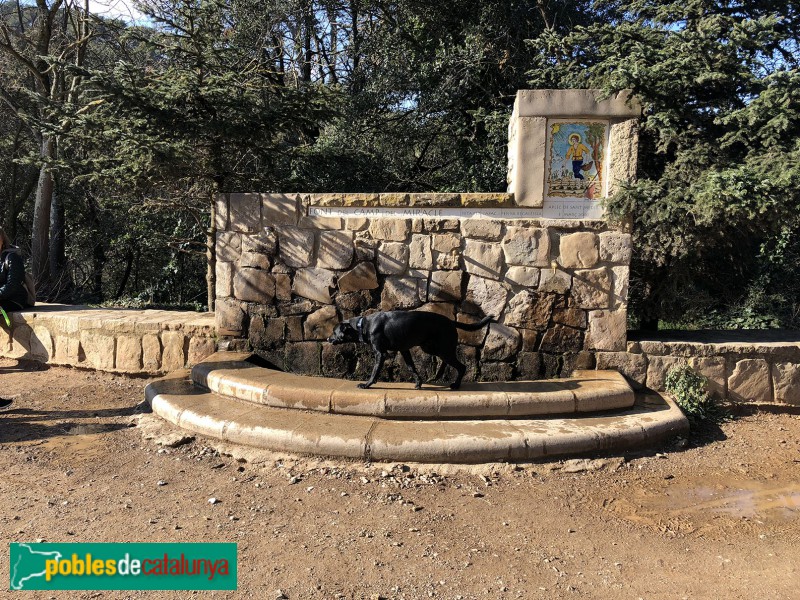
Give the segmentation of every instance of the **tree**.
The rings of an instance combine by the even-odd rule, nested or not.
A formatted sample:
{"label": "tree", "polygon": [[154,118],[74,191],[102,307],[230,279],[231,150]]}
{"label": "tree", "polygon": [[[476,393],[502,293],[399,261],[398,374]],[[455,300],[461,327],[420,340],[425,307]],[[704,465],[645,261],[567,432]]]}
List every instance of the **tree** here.
{"label": "tree", "polygon": [[[632,274],[632,309],[642,325],[654,327],[659,320],[678,324],[723,325],[796,324],[797,289],[764,289],[770,269],[775,270],[771,248],[797,249],[800,201],[800,121],[798,117],[798,37],[800,21],[797,4],[771,1],[713,2],[702,0],[659,2],[640,0],[601,3],[609,20],[574,29],[565,35],[544,35],[530,42],[540,53],[530,73],[533,87],[599,87],[609,93],[630,87],[645,106],[640,139],[639,180],[607,202],[612,216],[633,218],[636,250]],[[796,249],[780,256],[797,256]]]}

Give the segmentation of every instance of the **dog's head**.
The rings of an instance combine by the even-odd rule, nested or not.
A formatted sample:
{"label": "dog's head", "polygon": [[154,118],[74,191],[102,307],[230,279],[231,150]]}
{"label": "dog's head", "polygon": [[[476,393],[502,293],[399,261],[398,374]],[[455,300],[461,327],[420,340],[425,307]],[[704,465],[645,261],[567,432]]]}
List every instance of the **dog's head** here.
{"label": "dog's head", "polygon": [[359,336],[358,332],[350,321],[345,321],[336,325],[332,334],[327,341],[333,344],[339,344],[359,341]]}

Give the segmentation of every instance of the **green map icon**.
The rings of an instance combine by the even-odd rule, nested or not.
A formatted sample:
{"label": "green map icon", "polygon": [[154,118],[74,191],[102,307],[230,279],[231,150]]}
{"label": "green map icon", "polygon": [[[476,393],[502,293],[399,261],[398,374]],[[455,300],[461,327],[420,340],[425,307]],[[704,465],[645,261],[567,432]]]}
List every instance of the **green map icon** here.
{"label": "green map icon", "polygon": [[[45,561],[50,560],[58,560],[62,558],[62,554],[57,551],[48,551],[34,550],[29,544],[20,543],[11,545],[10,560],[10,589],[15,590],[33,589],[38,588],[32,581],[40,578],[45,579]],[[26,584],[31,586],[26,589]]]}

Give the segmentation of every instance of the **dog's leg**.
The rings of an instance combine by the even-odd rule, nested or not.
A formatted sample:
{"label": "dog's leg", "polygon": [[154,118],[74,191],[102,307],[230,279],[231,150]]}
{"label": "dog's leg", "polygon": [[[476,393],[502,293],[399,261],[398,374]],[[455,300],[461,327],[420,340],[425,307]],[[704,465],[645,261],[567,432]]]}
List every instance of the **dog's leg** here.
{"label": "dog's leg", "polygon": [[466,366],[460,362],[454,353],[450,354],[442,355],[439,356],[443,361],[443,365],[448,364],[457,370],[457,379],[450,385],[450,389],[455,390],[459,388],[462,380],[466,372]]}
{"label": "dog's leg", "polygon": [[439,379],[443,377],[446,367],[447,369],[447,364],[444,360],[440,358],[440,365],[435,375],[432,380],[435,381],[441,380]]}
{"label": "dog's leg", "polygon": [[408,350],[401,350],[400,353],[413,375],[415,383],[415,388],[419,390],[422,386],[422,381],[420,376],[413,361],[411,354]]}
{"label": "dog's leg", "polygon": [[366,389],[373,385],[377,380],[379,374],[383,366],[385,358],[385,353],[383,352],[375,351],[375,357],[376,359],[374,367],[370,377],[368,381],[364,383],[360,383],[357,387],[362,389]]}

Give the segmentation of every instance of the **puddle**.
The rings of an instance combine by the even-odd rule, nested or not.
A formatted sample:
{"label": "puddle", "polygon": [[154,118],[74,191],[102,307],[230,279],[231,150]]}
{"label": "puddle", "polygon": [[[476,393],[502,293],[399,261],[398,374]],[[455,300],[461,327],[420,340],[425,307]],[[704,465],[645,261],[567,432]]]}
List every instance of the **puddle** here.
{"label": "puddle", "polygon": [[690,487],[678,486],[666,489],[665,508],[667,513],[673,515],[685,515],[702,512],[719,513],[741,518],[781,518],[790,519],[800,516],[800,483],[773,487],[757,482],[748,482],[734,487],[722,486],[704,486]]}

